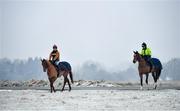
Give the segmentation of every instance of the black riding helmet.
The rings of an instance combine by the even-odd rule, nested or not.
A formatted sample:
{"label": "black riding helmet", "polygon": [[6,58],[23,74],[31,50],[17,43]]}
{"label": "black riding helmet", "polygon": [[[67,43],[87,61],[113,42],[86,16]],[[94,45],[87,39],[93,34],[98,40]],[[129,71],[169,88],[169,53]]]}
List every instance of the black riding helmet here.
{"label": "black riding helmet", "polygon": [[57,46],[55,45],[53,45],[53,49],[57,49]]}
{"label": "black riding helmet", "polygon": [[147,46],[147,45],[144,41],[142,44],[143,49],[144,48],[148,47]]}

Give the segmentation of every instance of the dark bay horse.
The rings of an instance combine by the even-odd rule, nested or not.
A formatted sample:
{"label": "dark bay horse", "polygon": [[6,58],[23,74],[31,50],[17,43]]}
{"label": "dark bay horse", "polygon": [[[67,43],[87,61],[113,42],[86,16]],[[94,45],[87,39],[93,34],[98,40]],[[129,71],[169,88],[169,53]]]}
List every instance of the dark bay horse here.
{"label": "dark bay horse", "polygon": [[157,80],[159,79],[161,72],[162,68],[162,64],[161,63],[158,59],[154,58],[151,59],[156,61],[156,65],[152,67],[152,70],[150,67],[143,57],[138,53],[138,51],[135,52],[134,50],[134,56],[133,63],[139,62],[138,63],[138,68],[140,79],[141,85],[140,89],[143,89],[143,74],[147,75],[146,76],[146,84],[148,84],[148,79],[149,73],[153,73],[152,74],[154,81],[155,84],[154,89],[158,88],[157,87]]}
{"label": "dark bay horse", "polygon": [[41,60],[43,68],[44,73],[45,72],[47,71],[47,75],[50,83],[51,94],[54,90],[54,92],[56,91],[53,85],[53,84],[58,77],[59,74],[59,77],[63,76],[64,78],[64,83],[61,91],[63,91],[66,83],[67,81],[69,86],[69,91],[71,91],[71,87],[70,82],[68,78],[68,73],[70,76],[71,81],[73,84],[73,77],[70,64],[67,62],[61,62],[62,64],[65,63],[66,70],[63,70],[59,72],[58,73],[54,65],[48,60],[42,59],[44,60]]}

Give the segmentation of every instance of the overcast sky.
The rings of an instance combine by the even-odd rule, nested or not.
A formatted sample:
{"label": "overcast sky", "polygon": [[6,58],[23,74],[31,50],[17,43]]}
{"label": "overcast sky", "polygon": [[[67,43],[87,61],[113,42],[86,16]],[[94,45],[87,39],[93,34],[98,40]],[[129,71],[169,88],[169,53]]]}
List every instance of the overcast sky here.
{"label": "overcast sky", "polygon": [[94,1],[88,0],[83,1],[81,0],[44,0],[1,0],[0,5],[0,58],[21,59],[26,59],[29,57],[39,57],[48,58],[50,52],[51,52],[53,44],[57,44],[60,50],[61,56],[61,60],[65,60],[68,61],[75,66],[89,60],[95,61],[99,62],[105,66],[111,68],[118,67],[123,64],[132,62],[133,50],[140,50],[142,42],[146,42],[151,49],[154,57],[158,57],[163,63],[171,59],[171,58],[180,57],[180,0],[126,0],[92,0]]}

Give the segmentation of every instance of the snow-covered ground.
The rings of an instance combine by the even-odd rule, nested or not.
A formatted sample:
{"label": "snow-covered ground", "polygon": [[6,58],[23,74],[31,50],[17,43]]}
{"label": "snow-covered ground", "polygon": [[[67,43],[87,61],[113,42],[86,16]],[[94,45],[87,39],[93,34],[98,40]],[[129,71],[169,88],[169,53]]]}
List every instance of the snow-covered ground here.
{"label": "snow-covered ground", "polygon": [[180,90],[166,89],[164,90],[72,90],[71,92],[67,91],[63,92],[58,91],[55,93],[51,93],[47,90],[0,90],[0,110],[48,110],[71,111],[91,111],[98,110],[102,111],[107,110],[109,111],[130,110],[180,110]]}
{"label": "snow-covered ground", "polygon": [[[74,81],[74,84],[72,84],[72,87],[113,87],[117,88],[128,87],[134,88],[132,87],[138,87],[139,89],[140,83],[139,81],[130,81],[126,82],[120,81],[116,82],[112,81],[107,81],[101,80],[97,81],[79,80],[78,81]],[[27,89],[31,88],[29,89],[49,88],[49,81],[45,80],[36,80],[18,81],[4,80],[0,80],[0,89],[5,88],[12,88]],[[158,81],[158,85],[161,89],[163,88],[180,89],[180,81]],[[62,87],[63,82],[63,78],[59,79],[59,78],[55,81],[54,86],[59,88]],[[153,81],[149,81],[149,83],[148,87],[154,88],[153,87]],[[144,86],[146,86],[145,82],[144,84],[143,82]]]}
{"label": "snow-covered ground", "polygon": [[[95,111],[93,110],[100,111],[105,111],[134,110],[175,110],[180,111],[180,81],[160,81],[157,90],[153,90],[153,86],[152,81],[149,86],[145,85],[144,90],[139,90],[139,82],[121,82],[99,81],[76,81],[72,86],[72,91],[64,90],[66,91],[62,92],[58,91],[62,88],[62,81],[60,80],[55,83],[55,86],[58,92],[54,93],[50,93],[48,81],[38,80],[32,80],[28,81],[0,81],[0,110],[48,110],[71,111]],[[65,88],[68,89],[68,87]]]}

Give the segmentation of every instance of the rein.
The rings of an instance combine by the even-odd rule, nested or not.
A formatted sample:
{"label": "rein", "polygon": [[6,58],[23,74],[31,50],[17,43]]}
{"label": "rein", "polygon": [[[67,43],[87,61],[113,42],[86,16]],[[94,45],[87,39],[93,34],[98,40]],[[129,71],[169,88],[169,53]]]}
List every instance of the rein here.
{"label": "rein", "polygon": [[48,66],[48,62],[49,61],[45,60],[45,68],[48,69],[49,65]]}
{"label": "rein", "polygon": [[144,65],[143,63],[142,65],[143,59],[141,56],[141,55],[138,54],[137,59],[137,60],[139,63],[139,67],[146,67],[146,60]]}
{"label": "rein", "polygon": [[142,59],[141,55],[137,54],[136,53],[137,59],[137,61],[140,62],[142,61]]}

